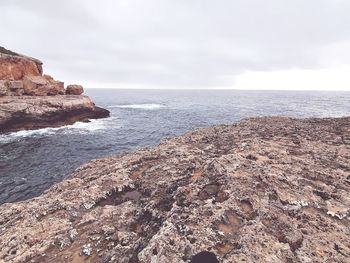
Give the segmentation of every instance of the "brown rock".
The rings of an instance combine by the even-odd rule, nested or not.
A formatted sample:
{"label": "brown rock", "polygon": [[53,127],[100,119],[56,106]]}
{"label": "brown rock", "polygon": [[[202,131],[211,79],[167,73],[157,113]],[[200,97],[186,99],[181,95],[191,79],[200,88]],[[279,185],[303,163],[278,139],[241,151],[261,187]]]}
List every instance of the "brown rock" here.
{"label": "brown rock", "polygon": [[47,74],[44,74],[43,77],[50,83],[52,83],[56,82],[53,77]]}
{"label": "brown rock", "polygon": [[8,83],[10,91],[14,92],[16,95],[17,96],[23,95],[24,89],[23,82],[21,81],[9,81]]}
{"label": "brown rock", "polygon": [[23,95],[24,91],[23,86],[23,82],[21,81],[16,81],[0,80],[0,96],[19,96]]}
{"label": "brown rock", "polygon": [[46,127],[56,127],[71,124],[77,121],[85,121],[89,119],[109,117],[109,111],[96,107],[92,101],[87,96],[78,96],[58,95],[56,96],[12,96],[0,97],[0,133],[25,129],[34,129]]}
{"label": "brown rock", "polygon": [[43,76],[25,76],[23,79],[24,93],[25,95],[36,96],[42,96],[55,95],[64,94],[64,89],[63,84],[62,82],[58,82],[47,78]]}
{"label": "brown rock", "polygon": [[0,80],[0,96],[6,96],[8,93],[9,88],[8,85],[8,81]]}
{"label": "brown rock", "polygon": [[73,95],[79,95],[83,94],[84,91],[82,86],[81,85],[77,85],[73,84],[75,85],[68,85],[66,90],[66,94]]}
{"label": "brown rock", "polygon": [[42,62],[36,59],[35,59],[20,55],[13,55],[5,54],[0,52],[0,80],[22,80],[24,76],[28,75],[29,76],[40,76],[42,73]]}
{"label": "brown rock", "polygon": [[[63,181],[50,188],[45,194],[32,200],[0,206],[0,262],[6,262],[174,262],[203,262],[207,259],[216,262],[348,262],[350,253],[349,239],[350,233],[350,183],[350,118],[306,119],[299,120],[279,117],[245,119],[235,125],[221,125],[193,131],[178,137],[165,139],[155,148],[144,149],[128,154],[121,154],[90,162],[82,166]],[[141,195],[135,199],[124,198],[136,191]],[[221,202],[213,202],[222,192],[227,193]],[[193,180],[193,171],[199,171],[200,175]],[[318,192],[328,193],[326,201]],[[292,140],[296,135],[300,139],[297,145]],[[273,160],[268,157],[269,153],[274,153]],[[252,153],[256,158],[245,158]],[[177,202],[181,197],[187,202]]]}
{"label": "brown rock", "polygon": [[199,198],[202,200],[204,200],[215,197],[219,191],[219,186],[215,184],[209,184],[204,187],[199,194]]}
{"label": "brown rock", "polygon": [[44,74],[43,77],[51,84],[55,86],[55,88],[57,91],[59,95],[64,95],[65,93],[64,84],[65,83],[60,81],[54,80],[54,78],[49,75]]}
{"label": "brown rock", "polygon": [[78,85],[71,85],[68,89],[68,94],[79,95],[79,96],[60,96],[66,94],[64,83],[56,80],[49,75],[42,75],[42,62],[36,59],[21,55],[1,47],[0,48],[0,133],[20,130],[23,129],[33,129],[47,127],[54,127],[64,125],[71,124],[77,121],[87,121],[91,118],[103,118],[109,116],[109,111],[95,106],[93,102],[88,97],[80,96],[83,93],[83,88]]}

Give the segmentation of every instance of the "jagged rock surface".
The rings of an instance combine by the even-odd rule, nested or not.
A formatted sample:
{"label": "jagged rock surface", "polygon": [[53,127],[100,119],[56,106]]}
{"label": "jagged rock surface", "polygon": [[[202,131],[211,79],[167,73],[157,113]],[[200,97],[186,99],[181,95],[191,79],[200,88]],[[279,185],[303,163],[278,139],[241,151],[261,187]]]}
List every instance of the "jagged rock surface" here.
{"label": "jagged rock surface", "polygon": [[157,147],[92,161],[80,167],[64,181],[53,186],[41,196],[24,202],[2,205],[0,217],[0,262],[11,262],[189,262],[207,255],[216,257],[221,262],[350,262],[350,118],[301,120],[279,117],[246,119],[235,125],[223,125],[192,131],[182,136],[163,140]]}

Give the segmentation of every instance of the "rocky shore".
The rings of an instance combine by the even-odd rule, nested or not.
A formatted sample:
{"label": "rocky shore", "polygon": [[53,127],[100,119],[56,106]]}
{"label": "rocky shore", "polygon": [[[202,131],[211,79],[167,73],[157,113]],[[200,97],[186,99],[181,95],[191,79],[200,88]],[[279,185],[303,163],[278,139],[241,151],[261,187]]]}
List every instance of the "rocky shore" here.
{"label": "rocky shore", "polygon": [[296,119],[276,117],[246,119],[236,124],[215,126],[190,132],[182,136],[163,140],[157,147],[92,161],[82,166],[62,182],[51,187],[42,196],[23,202],[2,205],[0,216],[0,262],[157,262],[161,263],[176,262],[350,262],[350,118]]}
{"label": "rocky shore", "polygon": [[25,129],[34,129],[48,127],[54,127],[71,124],[77,121],[87,121],[88,119],[108,117],[110,113],[106,110],[95,106],[91,99],[86,96],[82,95],[84,91],[81,85],[68,85],[66,90],[63,82],[56,80],[50,76],[43,74],[42,62],[36,59],[21,55],[0,47],[0,133],[15,131]]}

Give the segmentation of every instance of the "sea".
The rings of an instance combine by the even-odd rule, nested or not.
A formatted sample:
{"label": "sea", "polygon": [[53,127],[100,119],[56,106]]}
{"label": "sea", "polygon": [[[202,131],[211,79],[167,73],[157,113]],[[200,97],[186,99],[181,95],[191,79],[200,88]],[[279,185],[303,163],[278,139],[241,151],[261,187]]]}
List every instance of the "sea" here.
{"label": "sea", "polygon": [[176,136],[196,128],[219,124],[230,124],[247,117],[266,116],[287,116],[300,118],[311,117],[335,117],[350,116],[350,92],[322,91],[254,91],[224,90],[132,90],[110,89],[88,89],[85,93],[93,99],[96,105],[106,108],[111,112],[111,116],[105,119],[93,120],[88,123],[78,123],[58,128],[49,128],[27,131],[22,131],[0,135],[0,204],[25,200],[37,196],[54,184],[61,181],[79,166],[91,160],[114,154],[132,151],[139,148],[149,147],[157,145],[163,137]]}

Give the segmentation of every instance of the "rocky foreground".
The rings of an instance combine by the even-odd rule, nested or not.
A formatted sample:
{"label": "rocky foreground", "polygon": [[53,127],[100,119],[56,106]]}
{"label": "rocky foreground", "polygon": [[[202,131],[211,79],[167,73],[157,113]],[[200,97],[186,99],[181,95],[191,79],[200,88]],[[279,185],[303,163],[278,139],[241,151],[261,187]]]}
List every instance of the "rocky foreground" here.
{"label": "rocky foreground", "polygon": [[36,59],[21,55],[0,47],[0,133],[15,131],[25,129],[34,129],[48,127],[54,127],[71,124],[77,121],[86,121],[92,118],[101,118],[109,116],[109,111],[98,107],[86,96],[82,95],[84,91],[81,85],[69,85],[65,88],[63,82],[55,80],[51,76],[43,74],[42,62]]}
{"label": "rocky foreground", "polygon": [[350,118],[328,119],[307,119],[301,120],[279,117],[246,119],[237,124],[217,126],[193,131],[182,136],[163,140],[157,147],[92,161],[82,166],[62,182],[53,186],[42,196],[24,202],[2,205],[0,216],[0,262],[233,262],[350,262]]}

